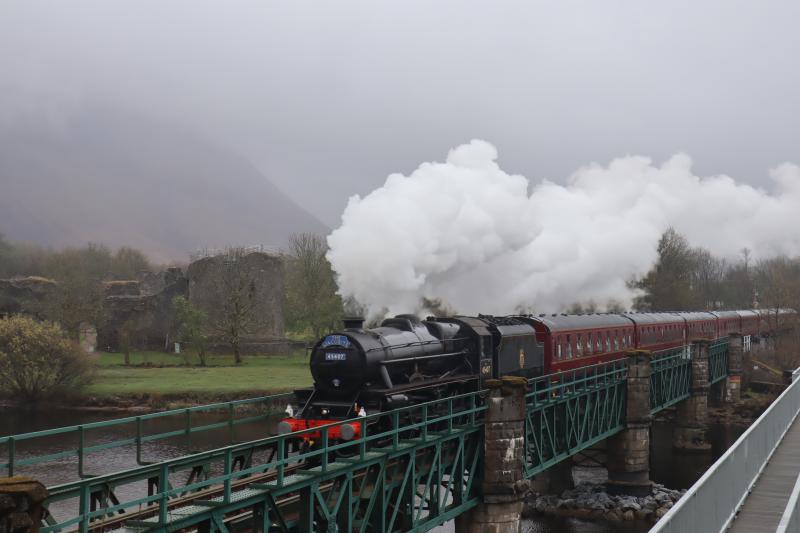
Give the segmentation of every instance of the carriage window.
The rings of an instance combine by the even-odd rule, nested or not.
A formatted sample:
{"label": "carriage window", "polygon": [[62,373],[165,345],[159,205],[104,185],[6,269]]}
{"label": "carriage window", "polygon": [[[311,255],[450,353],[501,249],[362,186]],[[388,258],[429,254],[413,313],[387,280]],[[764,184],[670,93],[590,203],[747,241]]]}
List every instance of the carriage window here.
{"label": "carriage window", "polygon": [[619,332],[617,331],[614,336],[614,346],[616,351],[619,351],[620,347],[620,345]]}
{"label": "carriage window", "polygon": [[571,359],[573,356],[572,340],[572,336],[567,334],[566,339],[567,337],[566,350],[566,355],[567,359]]}
{"label": "carriage window", "polygon": [[557,359],[561,359],[562,357],[562,344],[559,342],[556,347],[556,355]]}
{"label": "carriage window", "polygon": [[606,344],[606,351],[609,352],[611,351],[612,342],[610,337],[607,333],[605,338]]}
{"label": "carriage window", "polygon": [[577,337],[576,348],[577,348],[576,352],[576,356],[579,357],[583,355],[583,340],[582,335],[578,334]]}
{"label": "carriage window", "polygon": [[596,338],[597,342],[596,343],[596,347],[598,352],[602,352],[603,350],[603,333],[598,333]]}
{"label": "carriage window", "polygon": [[585,336],[585,343],[586,341],[585,352],[588,356],[592,353],[593,349],[593,334],[590,333]]}

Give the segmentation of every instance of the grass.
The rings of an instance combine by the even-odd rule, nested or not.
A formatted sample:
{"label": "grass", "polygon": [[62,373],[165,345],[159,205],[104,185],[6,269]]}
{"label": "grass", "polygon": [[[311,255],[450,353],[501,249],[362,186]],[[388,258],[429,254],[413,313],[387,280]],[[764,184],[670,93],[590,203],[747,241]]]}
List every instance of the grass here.
{"label": "grass", "polygon": [[185,359],[196,365],[197,357],[155,352],[131,352],[131,366],[124,366],[123,354],[99,352],[95,380],[85,391],[86,395],[103,396],[154,394],[169,396],[184,395],[213,396],[248,392],[256,394],[290,390],[294,388],[309,386],[312,382],[306,357],[301,355],[287,356],[244,356],[242,364],[234,365],[232,355],[209,355],[207,367],[187,366]]}

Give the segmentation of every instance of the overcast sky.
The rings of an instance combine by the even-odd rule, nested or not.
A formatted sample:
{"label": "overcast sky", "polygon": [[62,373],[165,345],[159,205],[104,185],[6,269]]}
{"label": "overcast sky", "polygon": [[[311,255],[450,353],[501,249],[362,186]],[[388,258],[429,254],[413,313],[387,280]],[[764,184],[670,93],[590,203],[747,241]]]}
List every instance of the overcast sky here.
{"label": "overcast sky", "polygon": [[392,2],[296,1],[62,1],[3,0],[0,4],[0,120],[9,120],[22,111],[44,110],[55,119],[97,100],[185,124],[248,156],[272,181],[333,228],[349,196],[374,190],[393,171],[410,172],[422,161],[441,159],[449,148],[478,137],[496,144],[503,168],[535,180],[546,178],[560,182],[581,165],[628,154],[646,154],[660,161],[681,150],[693,156],[696,174],[726,173],[746,182],[768,185],[767,170],[785,161],[800,162],[800,30],[800,1],[630,1],[544,2],[396,1]]}

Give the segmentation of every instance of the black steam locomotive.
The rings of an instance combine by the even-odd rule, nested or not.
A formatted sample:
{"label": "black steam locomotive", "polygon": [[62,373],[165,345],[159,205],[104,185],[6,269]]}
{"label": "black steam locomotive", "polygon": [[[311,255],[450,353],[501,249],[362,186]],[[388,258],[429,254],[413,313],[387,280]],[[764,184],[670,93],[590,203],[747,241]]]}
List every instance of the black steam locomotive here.
{"label": "black steam locomotive", "polygon": [[[535,328],[523,318],[482,316],[420,319],[414,315],[400,315],[383,321],[379,328],[363,329],[363,319],[346,320],[344,330],[324,336],[315,346],[311,354],[310,367],[315,387],[295,391],[299,410],[280,423],[279,432],[296,431],[383,410],[395,408],[474,390],[480,387],[480,380],[507,375],[531,377],[541,374],[543,367],[543,346],[537,342]],[[333,428],[330,433],[331,438],[352,438],[352,434],[339,435],[339,428]]]}

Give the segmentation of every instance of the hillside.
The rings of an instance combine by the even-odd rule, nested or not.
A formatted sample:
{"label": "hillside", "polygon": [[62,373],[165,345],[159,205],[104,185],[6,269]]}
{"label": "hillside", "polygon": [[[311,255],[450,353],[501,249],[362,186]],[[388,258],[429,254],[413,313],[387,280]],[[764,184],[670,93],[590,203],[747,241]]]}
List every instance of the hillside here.
{"label": "hillside", "polygon": [[290,233],[305,231],[326,232],[324,225],[278,189],[246,159],[182,127],[100,108],[81,112],[64,121],[54,122],[37,115],[0,127],[0,230],[13,240],[28,240],[50,246],[77,245],[93,242],[139,247],[158,260],[185,259],[188,253],[204,247],[223,247],[229,244],[282,246]]}

